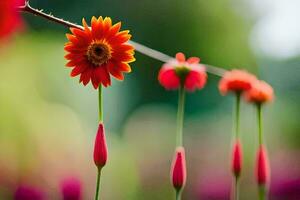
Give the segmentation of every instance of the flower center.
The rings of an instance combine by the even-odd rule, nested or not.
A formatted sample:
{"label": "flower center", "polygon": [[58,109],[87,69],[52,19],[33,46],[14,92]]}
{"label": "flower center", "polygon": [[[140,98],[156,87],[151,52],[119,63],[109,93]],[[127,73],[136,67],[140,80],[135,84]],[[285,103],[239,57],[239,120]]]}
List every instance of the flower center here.
{"label": "flower center", "polygon": [[107,62],[112,57],[111,52],[111,47],[107,44],[103,42],[96,42],[98,41],[91,43],[88,48],[87,51],[86,56],[87,54],[87,58],[93,65],[98,66],[99,66]]}
{"label": "flower center", "polygon": [[190,71],[190,69],[183,65],[182,66],[178,66],[175,68],[175,72],[180,79],[181,83],[184,84],[186,78]]}

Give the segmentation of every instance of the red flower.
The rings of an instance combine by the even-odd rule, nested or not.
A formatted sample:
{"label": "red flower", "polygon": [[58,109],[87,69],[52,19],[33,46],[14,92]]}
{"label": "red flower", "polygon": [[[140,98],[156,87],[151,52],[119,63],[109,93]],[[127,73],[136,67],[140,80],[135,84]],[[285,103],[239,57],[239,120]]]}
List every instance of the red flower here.
{"label": "red flower", "polygon": [[239,177],[241,172],[242,164],[242,148],[239,140],[236,140],[236,141],[233,147],[232,158],[232,171],[236,177]]}
{"label": "red flower", "polygon": [[78,179],[74,177],[69,177],[71,178],[64,179],[61,183],[60,188],[61,186],[61,191],[63,198],[63,200],[81,200],[82,192],[82,188],[81,181]]}
{"label": "red flower", "polygon": [[260,146],[257,153],[256,168],[256,179],[258,184],[260,185],[264,185],[268,183],[270,175],[269,161],[268,160],[266,151],[263,145],[260,145]]}
{"label": "red flower", "polygon": [[219,90],[222,95],[226,95],[229,91],[230,92],[240,93],[248,90],[252,88],[251,87],[252,82],[256,80],[256,77],[253,75],[247,72],[248,71],[233,69],[235,70],[233,70],[226,72],[219,83]]}
{"label": "red flower", "polygon": [[0,39],[6,37],[10,35],[17,29],[22,25],[22,21],[18,11],[17,10],[17,6],[23,5],[24,4],[24,0],[1,0],[0,3]]}
{"label": "red flower", "polygon": [[186,167],[185,152],[183,147],[177,147],[176,150],[172,165],[171,170],[171,180],[173,185],[176,190],[179,190],[184,187],[186,180]]}
{"label": "red flower", "polygon": [[273,89],[270,85],[263,81],[257,80],[252,85],[252,89],[245,93],[245,97],[249,102],[258,103],[263,103],[272,101],[274,97],[274,93]]}
{"label": "red flower", "polygon": [[131,71],[131,69],[128,63],[135,61],[134,54],[134,49],[132,45],[127,44],[131,36],[128,30],[120,32],[121,22],[113,25],[110,17],[105,17],[104,19],[101,17],[98,18],[92,17],[90,28],[83,18],[82,22],[84,27],[84,30],[73,28],[70,29],[73,34],[66,34],[69,42],[65,44],[65,50],[68,52],[65,58],[70,61],[65,65],[73,68],[71,75],[73,77],[80,75],[80,82],[86,85],[91,81],[96,90],[101,84],[106,87],[112,84],[111,83],[110,74],[119,80],[123,80],[124,78],[123,72],[127,73]]}
{"label": "red flower", "polygon": [[197,89],[202,89],[206,83],[207,77],[204,66],[199,64],[200,59],[196,57],[192,57],[186,60],[184,53],[176,53],[176,59],[170,61],[164,64],[159,72],[158,79],[162,86],[169,90],[173,90],[177,89],[182,85],[185,89],[189,91],[193,91]]}
{"label": "red flower", "polygon": [[98,129],[95,141],[94,150],[94,162],[99,169],[101,169],[106,164],[107,160],[107,147],[105,133],[104,124],[102,123],[100,123]]}

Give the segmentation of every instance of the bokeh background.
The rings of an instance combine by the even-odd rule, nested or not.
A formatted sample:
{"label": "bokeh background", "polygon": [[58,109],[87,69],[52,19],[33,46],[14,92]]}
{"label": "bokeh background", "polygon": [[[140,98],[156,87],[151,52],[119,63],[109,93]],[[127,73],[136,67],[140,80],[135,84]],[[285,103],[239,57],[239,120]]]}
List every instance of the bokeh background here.
{"label": "bokeh background", "polygon": [[[267,145],[270,156],[272,173],[270,196],[272,200],[285,199],[300,200],[300,141],[299,137],[300,123],[300,37],[299,12],[300,2],[296,0],[183,0],[125,0],[75,0],[71,1],[53,0],[31,0],[31,5],[73,22],[80,23],[82,18],[90,19],[94,15],[111,16],[114,22],[122,21],[124,29],[130,29],[134,40],[150,47],[171,55],[181,50],[189,56],[200,56],[203,63],[227,68],[244,68],[256,74],[274,87],[277,100],[264,108],[264,127]],[[24,13],[25,29],[0,48],[0,199],[9,200],[20,185],[37,188],[43,192],[47,199],[61,199],[60,186],[62,181],[71,177],[80,180],[84,199],[93,199],[96,171],[92,157],[93,143],[97,127],[97,92],[90,86],[84,87],[78,83],[78,78],[69,78],[69,69],[65,67],[64,50],[66,28]],[[136,53],[137,61],[132,64],[133,72],[127,75],[124,82],[114,81],[111,87],[104,90],[104,110],[109,152],[109,160],[103,171],[101,186],[101,196],[107,200],[146,200],[150,199],[163,200],[175,198],[169,179],[169,170],[175,146],[175,130],[177,102],[177,93],[164,90],[158,83],[157,74],[162,63],[140,54]],[[232,135],[232,107],[234,99],[230,97],[221,97],[217,89],[219,77],[209,75],[208,84],[203,90],[187,95],[184,135],[188,166],[188,179],[183,199],[196,200],[226,200],[230,198],[231,178],[229,159]],[[243,175],[241,181],[241,199],[252,200],[257,198],[254,176],[254,158],[257,145],[257,131],[254,106],[242,103],[242,138],[245,154]]]}

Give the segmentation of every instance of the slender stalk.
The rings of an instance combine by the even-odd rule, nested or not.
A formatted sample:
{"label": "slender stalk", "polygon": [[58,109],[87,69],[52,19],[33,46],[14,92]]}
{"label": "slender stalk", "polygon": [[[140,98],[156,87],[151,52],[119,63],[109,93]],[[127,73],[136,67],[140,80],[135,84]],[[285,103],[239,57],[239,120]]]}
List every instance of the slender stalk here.
{"label": "slender stalk", "polygon": [[[24,6],[17,7],[20,12],[24,12],[35,15],[36,16],[41,17],[49,21],[50,21],[63,25],[67,27],[74,28],[83,29],[83,27],[74,23],[70,22],[46,13],[41,10],[31,7],[28,1],[26,1]],[[147,56],[160,61],[165,62],[166,62],[174,58],[161,52],[131,40],[128,43],[134,46],[136,51],[137,51]],[[226,70],[222,68],[206,64],[205,65],[206,69],[209,73],[222,77]]]}
{"label": "slender stalk", "polygon": [[100,182],[101,173],[101,169],[99,167],[98,169],[97,178],[96,189],[95,196],[95,200],[99,200],[100,199],[99,196]]}
{"label": "slender stalk", "polygon": [[102,95],[103,97],[102,87],[100,83],[98,90],[98,94],[99,110],[99,122],[102,123],[103,121],[103,99]]}
{"label": "slender stalk", "polygon": [[[103,99],[102,86],[100,83],[98,90],[98,98],[99,114],[99,123],[103,123]],[[96,189],[95,196],[95,200],[99,200],[100,181],[101,175],[101,169],[103,169],[98,167],[97,178]]]}
{"label": "slender stalk", "polygon": [[259,200],[265,200],[266,198],[266,189],[264,185],[260,185],[259,188]]}
{"label": "slender stalk", "polygon": [[[239,92],[237,92],[235,96],[236,96],[235,108],[234,115],[235,115],[234,120],[234,124],[235,128],[234,133],[235,131],[234,138],[235,136],[235,141],[236,143],[239,139],[240,135],[240,105],[241,93]],[[240,183],[239,179],[239,175],[234,174],[234,181],[233,188],[234,186],[233,192],[234,196],[233,197],[234,200],[239,200],[239,187]]]}
{"label": "slender stalk", "polygon": [[239,198],[239,187],[240,183],[239,178],[238,176],[235,176],[235,181],[234,196],[234,200],[238,200]]}
{"label": "slender stalk", "polygon": [[[259,103],[257,105],[257,111],[258,127],[258,134],[259,146],[262,146],[263,144],[263,133],[262,116],[262,105],[263,104]],[[259,185],[259,200],[263,200],[267,199],[267,193],[266,186],[264,185]]]}
{"label": "slender stalk", "polygon": [[257,111],[258,127],[258,133],[259,141],[259,145],[262,145],[263,143],[263,134],[262,119],[262,107],[260,103],[258,104],[257,105]]}
{"label": "slender stalk", "polygon": [[183,86],[182,85],[179,89],[178,99],[178,103],[177,120],[177,128],[176,141],[176,145],[179,146],[183,146],[183,130],[184,116],[185,98],[185,91]]}
{"label": "slender stalk", "polygon": [[181,200],[182,193],[181,190],[176,190],[176,200]]}
{"label": "slender stalk", "polygon": [[241,95],[240,93],[236,93],[236,100],[235,115],[235,135],[236,139],[239,139],[239,135],[240,123],[240,101]]}

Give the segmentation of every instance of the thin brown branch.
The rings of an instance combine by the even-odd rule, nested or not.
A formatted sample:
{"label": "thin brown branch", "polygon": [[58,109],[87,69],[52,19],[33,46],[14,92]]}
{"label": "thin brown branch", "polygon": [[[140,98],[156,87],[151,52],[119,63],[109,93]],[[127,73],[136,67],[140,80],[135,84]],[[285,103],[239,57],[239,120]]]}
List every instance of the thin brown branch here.
{"label": "thin brown branch", "polygon": [[[33,15],[41,17],[45,19],[65,26],[70,28],[74,28],[83,29],[83,27],[74,23],[70,22],[46,13],[41,10],[36,9],[30,6],[28,1],[26,1],[24,6],[21,6],[18,8],[20,12],[23,12],[33,14]],[[160,61],[165,62],[169,61],[170,59],[174,59],[174,58],[154,49],[148,47],[139,43],[135,42],[131,40],[131,41],[128,42],[136,48],[134,49],[142,54],[143,54],[152,58]],[[225,69],[218,67],[206,64],[204,64],[206,68],[207,72],[221,77],[226,71]]]}

